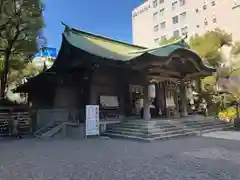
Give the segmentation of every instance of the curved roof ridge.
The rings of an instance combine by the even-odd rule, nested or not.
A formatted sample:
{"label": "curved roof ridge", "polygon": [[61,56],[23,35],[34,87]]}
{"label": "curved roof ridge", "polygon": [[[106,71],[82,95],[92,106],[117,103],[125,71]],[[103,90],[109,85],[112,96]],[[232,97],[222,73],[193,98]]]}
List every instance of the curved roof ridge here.
{"label": "curved roof ridge", "polygon": [[101,40],[111,41],[111,42],[124,45],[137,48],[142,49],[148,49],[145,47],[141,46],[132,44],[122,41],[114,39],[107,37],[97,34],[89,32],[82,30],[78,30],[80,29],[73,28],[69,26],[63,22],[62,21],[62,25],[64,25],[67,30],[67,28],[73,31],[74,32],[83,34],[89,36],[96,38],[103,39]]}
{"label": "curved roof ridge", "polygon": [[[204,65],[205,66],[208,68],[212,69],[216,69],[215,68],[207,63],[206,64],[206,59],[205,59],[201,57],[202,61],[202,62]],[[196,51],[192,49],[187,49],[190,51],[193,53],[194,53],[200,57]]]}
{"label": "curved roof ridge", "polygon": [[185,40],[187,37],[187,35],[186,35],[182,37],[181,38],[174,41],[173,42],[162,45],[155,48],[148,49],[144,50],[134,51],[128,54],[140,53],[149,52],[147,51],[152,51],[167,47],[171,45],[179,45],[177,44],[183,45],[182,42],[184,41],[187,46],[187,42],[186,44]]}

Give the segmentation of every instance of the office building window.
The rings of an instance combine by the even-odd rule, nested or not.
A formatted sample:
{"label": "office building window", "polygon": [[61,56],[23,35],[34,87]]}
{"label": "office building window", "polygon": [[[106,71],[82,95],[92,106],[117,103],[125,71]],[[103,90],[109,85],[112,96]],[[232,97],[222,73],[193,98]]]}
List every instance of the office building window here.
{"label": "office building window", "polygon": [[155,38],[154,40],[155,44],[159,44],[159,38]]}
{"label": "office building window", "polygon": [[188,33],[188,27],[183,27],[185,28],[181,28],[181,32],[183,36],[187,35]]}
{"label": "office building window", "polygon": [[174,38],[175,37],[179,37],[180,35],[180,34],[179,30],[175,30],[173,33]]}
{"label": "office building window", "polygon": [[172,19],[173,24],[177,24],[179,22],[178,17],[179,16],[174,16]]}
{"label": "office building window", "polygon": [[215,6],[216,4],[216,2],[214,1],[212,1],[212,6]]}
{"label": "office building window", "polygon": [[158,12],[155,12],[153,15],[153,19],[156,20],[158,16]]}
{"label": "office building window", "polygon": [[166,28],[166,22],[162,22],[160,25],[161,30],[162,29]]}
{"label": "office building window", "polygon": [[186,0],[180,0],[179,3],[180,1],[180,6],[182,6],[186,4]]}
{"label": "office building window", "polygon": [[153,3],[153,8],[156,8],[157,6],[157,0],[154,0]]}
{"label": "office building window", "polygon": [[160,10],[160,16],[164,16],[165,10],[164,8]]}
{"label": "office building window", "polygon": [[178,3],[177,1],[176,1],[172,3],[172,9],[173,11],[177,9]]}
{"label": "office building window", "polygon": [[204,21],[204,25],[207,26],[208,24],[208,22],[206,18]]}
{"label": "office building window", "polygon": [[159,2],[160,4],[164,3],[164,0],[160,0]]}
{"label": "office building window", "polygon": [[185,21],[186,17],[186,12],[182,13],[180,15],[180,20],[181,22]]}
{"label": "office building window", "polygon": [[155,25],[154,28],[154,32],[157,32],[159,30],[159,26],[157,25]]}
{"label": "office building window", "polygon": [[217,21],[216,17],[213,17],[213,23],[216,23]]}
{"label": "office building window", "polygon": [[207,8],[206,0],[204,3],[203,10],[206,10]]}
{"label": "office building window", "polygon": [[168,36],[164,35],[162,36],[161,37],[161,41],[166,40],[168,38],[166,37]]}

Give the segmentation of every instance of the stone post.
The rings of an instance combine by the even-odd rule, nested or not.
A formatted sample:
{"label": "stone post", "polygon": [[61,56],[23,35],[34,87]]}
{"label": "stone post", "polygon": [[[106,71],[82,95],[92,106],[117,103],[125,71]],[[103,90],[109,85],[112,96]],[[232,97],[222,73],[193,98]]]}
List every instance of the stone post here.
{"label": "stone post", "polygon": [[186,95],[186,89],[185,84],[183,80],[181,80],[180,83],[179,88],[180,92],[181,108],[181,116],[184,117],[188,115],[188,107],[187,109],[188,103]]}

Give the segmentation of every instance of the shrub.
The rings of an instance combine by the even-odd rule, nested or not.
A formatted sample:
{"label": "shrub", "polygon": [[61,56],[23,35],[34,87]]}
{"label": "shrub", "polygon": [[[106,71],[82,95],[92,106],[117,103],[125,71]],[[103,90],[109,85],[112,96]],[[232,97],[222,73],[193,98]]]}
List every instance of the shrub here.
{"label": "shrub", "polygon": [[[232,121],[237,117],[236,108],[234,107],[230,107],[224,110],[219,112],[218,115],[219,119],[226,121]],[[240,108],[239,109],[240,111]]]}

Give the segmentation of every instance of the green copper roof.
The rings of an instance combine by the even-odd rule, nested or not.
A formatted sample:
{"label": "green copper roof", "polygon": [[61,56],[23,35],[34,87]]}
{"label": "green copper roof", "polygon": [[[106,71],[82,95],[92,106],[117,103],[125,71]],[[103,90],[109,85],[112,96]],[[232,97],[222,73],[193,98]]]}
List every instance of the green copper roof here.
{"label": "green copper roof", "polygon": [[[166,57],[168,56],[175,51],[179,49],[185,49],[182,45],[178,44],[172,44],[170,45],[162,46],[155,49],[149,49],[144,53],[149,53],[149,54],[157,56]],[[136,52],[139,53],[141,52]]]}
{"label": "green copper roof", "polygon": [[[98,35],[83,31],[78,30],[70,27],[65,24],[62,24],[65,26],[65,30],[63,34],[64,39],[72,46],[96,56],[101,57],[104,59],[120,61],[125,61],[125,64],[132,65],[134,66],[136,63],[141,62],[138,57],[142,55],[151,55],[149,56],[142,56],[144,61],[143,63],[151,62],[151,60],[168,60],[173,53],[180,51],[185,52],[192,57],[194,65],[199,69],[201,69],[207,72],[215,72],[215,69],[210,68],[205,66],[200,58],[197,53],[193,52],[185,42],[185,37],[172,43],[161,46],[153,49],[149,49],[145,47],[134,45],[116,40],[115,40]],[[55,77],[59,70],[57,67],[61,67],[63,71],[66,67],[65,65],[69,64],[67,58],[59,58],[58,56],[56,60],[51,68],[30,79],[27,83],[18,87],[16,91],[22,92],[26,92],[27,90],[23,88],[28,88],[28,86],[35,86],[30,83],[37,84],[40,80],[38,79],[43,79],[43,81],[47,81],[49,77]]]}
{"label": "green copper roof", "polygon": [[133,59],[145,53],[149,53],[149,54],[157,56],[166,57],[168,56],[176,50],[181,49],[186,49],[186,44],[182,43],[183,39],[181,39],[173,43],[162,46],[157,48],[151,49],[126,43],[101,36],[86,32],[74,29],[64,24],[66,28],[63,34],[68,42],[75,47],[85,51],[103,58],[115,60],[126,61]]}
{"label": "green copper roof", "polygon": [[138,56],[135,54],[129,54],[129,52],[138,50],[137,48],[134,48],[130,46],[126,46],[119,43],[112,42],[108,41],[105,41],[101,39],[96,38],[83,35],[83,34],[70,31],[71,32],[64,32],[64,35],[68,42],[75,47],[76,47],[82,50],[90,53],[94,55],[109,59],[118,60],[123,60],[123,61],[132,59],[134,56]]}

